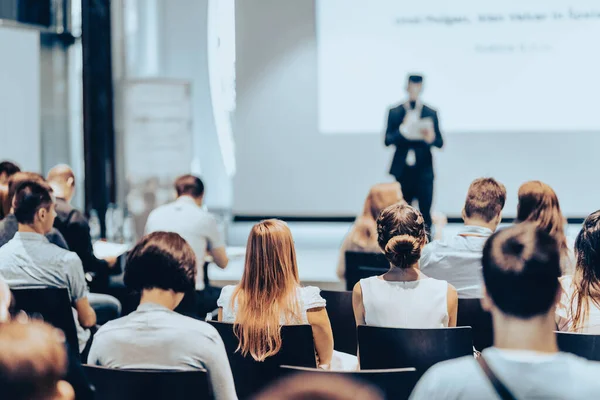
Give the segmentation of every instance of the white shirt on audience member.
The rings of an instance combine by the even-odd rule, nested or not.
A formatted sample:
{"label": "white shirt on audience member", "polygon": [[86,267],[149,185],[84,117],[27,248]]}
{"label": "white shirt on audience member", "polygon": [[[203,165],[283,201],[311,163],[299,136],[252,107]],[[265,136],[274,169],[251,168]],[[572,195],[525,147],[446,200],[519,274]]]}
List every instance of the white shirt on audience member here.
{"label": "white shirt on audience member", "polygon": [[483,249],[486,241],[493,233],[491,229],[479,226],[465,225],[458,234],[446,240],[436,240],[426,245],[423,249],[419,264],[422,272],[432,278],[445,280],[456,288],[459,298],[482,298],[482,266],[481,261]]}
{"label": "white shirt on audience member", "polygon": [[188,370],[206,370],[216,399],[237,399],[232,374],[223,341],[216,329],[207,323],[184,316],[163,306],[152,303],[144,303],[139,306],[137,310],[126,316],[106,323],[95,334],[88,359],[88,364],[121,369]]}
{"label": "white shirt on audience member", "polygon": [[366,324],[375,326],[419,329],[447,327],[449,321],[447,297],[448,287],[447,282],[427,277],[414,281],[387,281],[377,276],[361,279],[360,283]]}
{"label": "white shirt on audience member", "polygon": [[[571,303],[576,307],[577,299],[572,303],[573,297],[576,296],[576,289],[573,285],[573,276],[566,276],[561,279],[561,284],[563,291],[559,305],[557,307],[556,311],[558,330],[563,331],[572,331],[573,323],[573,314],[571,308]],[[600,308],[592,301],[588,300],[588,309],[587,318],[580,326],[576,332],[596,335],[600,334]]]}
{"label": "white shirt on audience member", "polygon": [[[320,289],[313,286],[297,287],[297,296],[299,303],[300,301],[301,320],[295,322],[298,324],[308,324],[307,313],[306,315],[307,310],[324,307],[326,306],[326,300],[320,296]],[[223,309],[223,322],[233,323],[237,314],[238,305],[237,300],[232,309],[231,300],[234,291],[237,287],[237,285],[230,285],[224,287],[216,304]],[[285,324],[284,316],[282,316],[281,324]]]}
{"label": "white shirt on audience member", "polygon": [[[571,354],[563,353],[549,354],[523,350],[510,350],[490,348],[482,352],[491,369],[517,399],[597,399],[600,392],[600,363],[589,361]],[[500,398],[472,355],[440,363],[429,369],[418,383],[410,398],[412,400],[444,399],[449,400],[496,399]]]}
{"label": "white shirt on audience member", "polygon": [[[81,261],[76,253],[65,250],[53,244],[43,235],[31,232],[17,232],[11,240],[0,248],[0,274],[8,285],[12,288],[27,287],[41,287],[64,288],[68,290],[72,305],[77,301],[88,296],[88,290]],[[90,331],[81,327],[78,320],[77,311],[73,308],[74,319],[79,343],[79,352],[83,351],[90,337]]]}
{"label": "white shirt on audience member", "polygon": [[196,290],[204,290],[204,285],[203,266],[207,250],[225,247],[224,239],[218,229],[217,222],[214,216],[197,205],[192,197],[188,196],[182,196],[173,202],[159,207],[153,211],[149,215],[145,230],[146,234],[158,231],[173,232],[178,234],[189,243],[195,253],[197,260],[198,271],[196,285]]}

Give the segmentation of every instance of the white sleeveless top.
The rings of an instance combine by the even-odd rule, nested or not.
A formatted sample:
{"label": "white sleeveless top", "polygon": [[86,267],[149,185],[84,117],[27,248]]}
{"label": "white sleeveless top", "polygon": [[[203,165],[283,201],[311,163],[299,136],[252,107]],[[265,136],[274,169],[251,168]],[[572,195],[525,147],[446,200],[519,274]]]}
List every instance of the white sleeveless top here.
{"label": "white sleeveless top", "polygon": [[386,281],[376,276],[360,280],[366,324],[375,326],[388,327],[421,329],[447,327],[449,318],[447,302],[448,282],[427,277],[414,281],[398,282]]}

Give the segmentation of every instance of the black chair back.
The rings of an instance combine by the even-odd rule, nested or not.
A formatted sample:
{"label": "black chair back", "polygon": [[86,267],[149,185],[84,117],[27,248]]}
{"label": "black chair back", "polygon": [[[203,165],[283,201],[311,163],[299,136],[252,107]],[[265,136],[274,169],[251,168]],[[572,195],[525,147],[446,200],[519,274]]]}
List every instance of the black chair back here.
{"label": "black chair back", "polygon": [[439,362],[473,354],[471,328],[467,327],[456,328],[422,329],[387,328],[362,325],[358,327],[359,361],[361,369],[382,369],[414,367],[419,375],[423,374],[427,369]]}
{"label": "black chair back", "polygon": [[311,325],[303,325],[283,326],[281,331],[282,337],[282,348],[278,353],[262,362],[255,361],[249,354],[246,358],[237,350],[239,342],[233,331],[233,324],[212,321],[208,322],[215,327],[223,340],[234,378],[237,394],[240,399],[247,399],[275,380],[280,376],[280,365],[290,365],[316,368],[316,361],[314,343]]}
{"label": "black chair back", "polygon": [[600,335],[585,334],[579,333],[556,332],[557,338],[558,346],[561,351],[573,354],[592,361],[600,361]]}
{"label": "black chair back", "polygon": [[493,332],[492,317],[490,313],[482,309],[480,299],[462,299],[458,298],[458,305],[457,326],[462,327],[470,326],[472,328],[473,342],[474,347],[479,351],[481,351],[489,347],[493,346]]}
{"label": "black chair back", "polygon": [[364,382],[380,389],[387,399],[401,400],[408,399],[418,380],[418,375],[415,368],[387,369],[379,370],[345,371],[327,371],[320,369],[316,369],[288,366],[281,366],[283,374],[300,373],[307,374],[307,379],[310,379],[311,374],[317,374],[329,376],[340,376]]}
{"label": "black chair back", "polygon": [[67,288],[13,288],[11,291],[15,300],[14,309],[25,311],[30,316],[40,315],[44,321],[63,331],[67,342],[70,348],[78,351],[79,347],[76,328],[69,294]]}
{"label": "black chair back", "polygon": [[320,295],[325,299],[327,303],[326,307],[332,327],[334,342],[334,349],[341,352],[356,355],[357,351],[356,324],[352,302],[352,291],[329,291],[323,290]]}
{"label": "black chair back", "polygon": [[352,291],[355,284],[362,279],[382,274],[388,271],[390,267],[389,262],[382,253],[357,252],[347,251],[345,255],[346,273],[345,271],[346,283],[346,290]]}
{"label": "black chair back", "polygon": [[146,370],[133,370],[113,369],[88,365],[84,365],[85,372],[95,388],[95,400],[136,400],[157,399],[186,400],[191,398],[198,399],[212,399],[213,397],[207,373],[203,371],[168,371]]}

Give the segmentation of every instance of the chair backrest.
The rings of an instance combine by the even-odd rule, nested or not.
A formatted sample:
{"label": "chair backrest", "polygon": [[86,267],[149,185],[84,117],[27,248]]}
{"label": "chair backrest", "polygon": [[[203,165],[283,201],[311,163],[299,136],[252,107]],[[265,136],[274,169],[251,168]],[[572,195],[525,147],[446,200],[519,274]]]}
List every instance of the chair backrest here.
{"label": "chair backrest", "polygon": [[556,331],[558,346],[561,351],[570,353],[592,361],[600,361],[600,335],[585,334],[579,333],[557,332]]}
{"label": "chair backrest", "polygon": [[352,302],[352,291],[330,291],[322,290],[321,295],[327,302],[326,308],[328,313],[332,328],[334,340],[334,349],[346,353],[356,355],[357,351],[356,324]]}
{"label": "chair backrest", "polygon": [[42,317],[44,321],[63,331],[67,342],[72,349],[79,349],[77,333],[69,294],[67,288],[39,288],[11,288],[15,301],[14,305],[17,310],[21,310],[32,316],[38,315]]}
{"label": "chair backrest", "polygon": [[206,371],[168,371],[146,370],[131,370],[113,369],[88,365],[84,365],[84,371],[94,386],[96,400],[159,399],[182,400],[191,398],[198,399],[212,399],[213,397],[210,385]]}
{"label": "chair backrest", "polygon": [[282,326],[282,348],[278,353],[262,362],[255,361],[250,355],[245,357],[237,350],[239,342],[233,331],[233,324],[212,321],[208,322],[215,327],[223,340],[234,378],[237,394],[240,399],[248,398],[278,378],[280,373],[279,366],[284,365],[290,365],[316,368],[316,361],[311,325],[298,325]]}
{"label": "chair backrest", "polygon": [[458,305],[457,326],[462,327],[470,326],[472,328],[473,342],[474,347],[478,350],[481,351],[489,347],[493,346],[493,332],[492,317],[490,313],[482,309],[480,299],[464,299],[458,298]]}
{"label": "chair backrest", "polygon": [[362,325],[358,326],[359,360],[361,369],[381,369],[415,367],[419,375],[423,374],[427,369],[439,362],[473,354],[471,327],[428,329],[410,329],[377,327]]}
{"label": "chair backrest", "polygon": [[381,390],[387,399],[403,400],[408,399],[418,380],[418,375],[415,368],[406,368],[373,370],[349,371],[327,371],[319,369],[289,366],[281,366],[284,375],[293,373],[316,374],[346,377],[367,383],[377,387]]}
{"label": "chair backrest", "polygon": [[389,270],[390,266],[389,262],[382,253],[359,252],[347,251],[345,255],[346,273],[345,271],[346,283],[346,290],[352,291],[355,284],[361,279],[383,274]]}

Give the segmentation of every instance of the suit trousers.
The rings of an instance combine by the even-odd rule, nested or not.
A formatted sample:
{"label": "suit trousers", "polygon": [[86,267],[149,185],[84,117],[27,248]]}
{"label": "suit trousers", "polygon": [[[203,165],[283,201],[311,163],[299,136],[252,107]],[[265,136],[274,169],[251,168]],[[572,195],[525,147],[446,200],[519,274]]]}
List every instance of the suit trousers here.
{"label": "suit trousers", "polygon": [[418,202],[418,207],[423,216],[428,234],[430,234],[432,225],[431,209],[433,197],[434,177],[432,170],[423,170],[413,167],[405,166],[401,176],[395,179],[400,183],[404,199],[410,206],[416,198]]}

